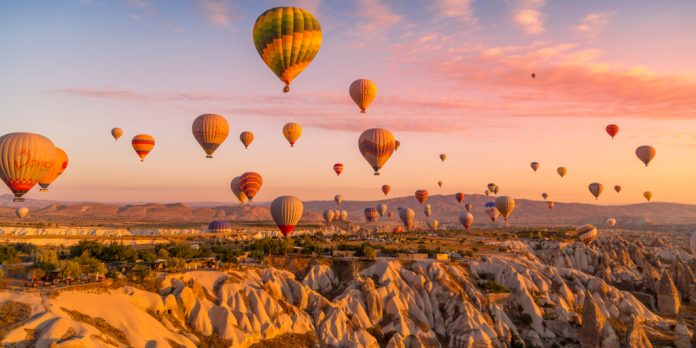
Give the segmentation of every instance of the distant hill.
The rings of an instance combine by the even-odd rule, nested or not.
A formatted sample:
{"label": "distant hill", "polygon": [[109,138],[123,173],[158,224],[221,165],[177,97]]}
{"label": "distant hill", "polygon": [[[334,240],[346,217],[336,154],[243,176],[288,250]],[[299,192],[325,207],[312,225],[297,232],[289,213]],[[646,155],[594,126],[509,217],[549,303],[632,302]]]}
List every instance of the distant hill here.
{"label": "distant hill", "polygon": [[[271,221],[268,203],[220,205],[203,206],[198,203],[185,204],[185,203],[112,204],[81,202],[59,202],[27,199],[24,203],[13,203],[11,195],[2,195],[0,199],[0,219],[14,219],[14,209],[19,206],[26,206],[31,209],[30,218],[34,220],[61,221],[67,222],[100,220],[109,221],[186,222],[205,222],[215,219],[226,219],[236,221]],[[553,210],[548,209],[545,201],[518,199],[516,208],[510,219],[510,224],[521,225],[542,225],[591,223],[601,225],[610,217],[616,218],[621,226],[643,226],[653,224],[665,225],[674,224],[696,224],[696,205],[658,202],[626,205],[603,206],[590,204],[570,203],[556,203]],[[340,208],[348,211],[350,220],[358,222],[364,221],[363,209],[384,201],[394,213],[399,206],[415,209],[417,220],[424,220],[423,207],[411,196],[375,201],[346,201],[339,207],[332,201],[305,201],[305,210],[304,221],[319,221],[323,210]],[[433,217],[444,223],[458,223],[458,216],[464,209],[464,204],[458,204],[452,195],[436,195],[430,197],[426,203],[432,205]],[[484,212],[484,203],[494,200],[482,195],[465,195],[465,203],[472,203],[476,226],[484,226],[490,222]],[[397,223],[398,215],[390,220]],[[390,221],[385,216],[381,221]]]}

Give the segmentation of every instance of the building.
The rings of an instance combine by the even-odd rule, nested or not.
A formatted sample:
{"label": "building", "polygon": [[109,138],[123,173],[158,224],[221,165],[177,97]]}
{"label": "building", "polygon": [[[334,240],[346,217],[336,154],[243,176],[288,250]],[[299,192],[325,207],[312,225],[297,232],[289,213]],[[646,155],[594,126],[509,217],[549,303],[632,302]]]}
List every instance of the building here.
{"label": "building", "polygon": [[404,261],[409,261],[424,260],[428,258],[428,255],[423,253],[418,253],[408,254],[401,253],[397,254],[397,259]]}

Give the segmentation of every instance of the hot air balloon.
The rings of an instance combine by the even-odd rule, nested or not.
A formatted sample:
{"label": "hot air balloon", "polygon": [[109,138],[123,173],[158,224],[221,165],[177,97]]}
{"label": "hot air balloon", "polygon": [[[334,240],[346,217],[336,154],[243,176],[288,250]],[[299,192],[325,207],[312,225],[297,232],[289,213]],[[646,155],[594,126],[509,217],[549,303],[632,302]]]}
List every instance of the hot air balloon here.
{"label": "hot air balloon", "polygon": [[151,152],[155,145],[155,140],[152,136],[145,134],[140,134],[133,137],[132,142],[132,146],[135,151],[139,157],[141,162],[143,162],[145,158]]}
{"label": "hot air balloon", "polygon": [[647,168],[649,162],[655,157],[656,151],[652,146],[647,145],[643,145],[643,146],[638,147],[635,152],[637,157],[644,163]]}
{"label": "hot air balloon", "polygon": [[487,202],[485,205],[485,211],[488,216],[491,220],[492,223],[495,223],[495,220],[500,216],[500,212],[498,210],[495,205],[495,202]]}
{"label": "hot air balloon", "polygon": [[334,218],[335,216],[335,212],[332,210],[324,210],[322,214],[323,217],[326,223],[330,223]]}
{"label": "hot air balloon", "polygon": [[367,108],[375,98],[377,93],[377,89],[375,84],[371,81],[367,79],[358,79],[351,83],[349,88],[349,92],[350,96],[355,103],[360,109],[362,113],[366,113]]}
{"label": "hot air balloon", "polygon": [[439,155],[439,157],[443,163],[446,159],[446,154],[443,153]]}
{"label": "hot air balloon", "polygon": [[603,185],[600,183],[595,183],[597,182],[589,184],[588,188],[589,190],[596,199],[598,199],[599,195],[603,192]]}
{"label": "hot air balloon", "polygon": [[545,201],[548,197],[548,194],[545,192],[544,191],[541,195]]}
{"label": "hot air balloon", "polygon": [[651,191],[645,191],[643,194],[644,198],[648,201],[650,201],[653,195]]}
{"label": "hot air balloon", "polygon": [[531,164],[530,165],[534,172],[536,172],[537,171],[539,167],[539,163],[537,162],[531,162]]}
{"label": "hot air balloon", "polygon": [[404,228],[401,226],[395,226],[392,230],[393,233],[402,233],[404,232]]}
{"label": "hot air balloon", "polygon": [[299,124],[295,123],[289,123],[285,124],[282,131],[284,136],[290,144],[292,148],[293,146],[294,148],[294,143],[298,140],[302,133],[302,128]]}
{"label": "hot air balloon", "polygon": [[692,255],[696,255],[696,231],[694,232],[693,232],[690,238],[690,247]]}
{"label": "hot air balloon", "polygon": [[424,215],[429,218],[431,217],[432,213],[432,208],[430,204],[426,204],[424,208]]}
{"label": "hot air balloon", "polygon": [[459,216],[459,220],[462,225],[468,230],[471,226],[473,224],[474,216],[469,212],[462,212]]}
{"label": "hot air balloon", "polygon": [[420,202],[422,205],[428,198],[428,192],[425,190],[420,189],[415,192],[415,197],[419,203]]}
{"label": "hot air balloon", "polygon": [[229,125],[227,121],[223,116],[215,114],[204,114],[197,117],[192,124],[192,131],[194,137],[206,153],[206,158],[211,158],[216,149],[225,141],[229,133]]}
{"label": "hot air balloon", "polygon": [[333,169],[337,175],[338,177],[342,172],[344,167],[343,164],[339,163],[335,163],[337,164],[334,164]]}
{"label": "hot air balloon", "polygon": [[454,199],[458,200],[457,201],[457,203],[461,203],[464,199],[464,194],[460,192],[458,192],[454,194]]}
{"label": "hot air balloon", "polygon": [[380,217],[385,216],[383,215],[387,212],[388,206],[384,203],[378,203],[376,206],[376,208],[378,212]]}
{"label": "hot air balloon", "polygon": [[238,185],[240,190],[245,194],[251,202],[260,189],[263,183],[261,175],[255,172],[246,172],[240,176]]}
{"label": "hot air balloon", "polygon": [[340,220],[343,221],[347,221],[348,219],[348,212],[345,210],[341,210],[340,213]]}
{"label": "hot air balloon", "polygon": [[554,208],[555,204],[553,201],[549,201],[548,200],[547,205],[549,209],[550,210]]}
{"label": "hot air balloon", "polygon": [[487,186],[488,190],[493,194],[497,194],[497,193],[499,189],[497,185],[493,183],[489,183]]}
{"label": "hot air balloon", "polygon": [[303,9],[294,7],[276,7],[266,11],[257,18],[253,28],[253,41],[258,53],[266,64],[285,85],[283,92],[289,93],[291,81],[309,65],[320,49],[322,38],[321,27],[316,18],[309,12]]}
{"label": "hot air balloon", "polygon": [[532,73],[531,76],[534,80],[536,78],[536,74],[534,73]]}
{"label": "hot air balloon", "polygon": [[111,130],[111,134],[115,140],[116,142],[123,134],[123,130],[120,128],[114,128]]}
{"label": "hot air balloon", "polygon": [[393,153],[395,148],[395,141],[391,132],[385,129],[379,128],[373,128],[365,131],[360,135],[358,143],[360,152],[374,170],[374,175],[379,175],[379,171]]}
{"label": "hot air balloon", "polygon": [[375,222],[377,219],[379,215],[378,210],[375,208],[369,207],[371,208],[365,208],[364,211],[364,215],[367,223]]}
{"label": "hot air balloon", "polygon": [[442,181],[438,181],[437,183],[440,188],[442,187],[443,183]]}
{"label": "hot air balloon", "polygon": [[620,192],[622,188],[620,185],[616,185],[615,184],[614,189],[617,193],[621,193]]}
{"label": "hot air balloon", "polygon": [[610,124],[606,126],[606,132],[610,135],[613,140],[616,134],[617,134],[619,130],[619,126],[614,124]]}
{"label": "hot air balloon", "polygon": [[395,140],[394,151],[398,150],[398,147],[399,149],[401,143],[399,142],[401,141]]}
{"label": "hot air balloon", "polygon": [[392,188],[388,185],[382,185],[381,189],[385,196],[387,196],[391,189]]}
{"label": "hot air balloon", "polygon": [[497,209],[503,217],[506,222],[508,218],[512,213],[515,207],[515,201],[512,197],[506,196],[503,196],[496,198],[495,203]]}
{"label": "hot air balloon", "polygon": [[431,230],[436,231],[438,231],[439,227],[439,221],[435,219],[428,221],[428,224]]}
{"label": "hot air balloon", "polygon": [[335,201],[337,205],[341,205],[343,201],[343,197],[341,195],[337,195],[334,197],[334,201]]}
{"label": "hot air balloon", "polygon": [[472,211],[472,207],[473,207],[471,203],[466,203],[464,207],[466,208],[464,209],[468,212],[471,212]]}
{"label": "hot air balloon", "polygon": [[240,140],[246,149],[247,149],[249,145],[253,142],[254,138],[254,136],[252,132],[248,131],[244,131],[239,135]]}
{"label": "hot air balloon", "polygon": [[303,214],[303,203],[299,198],[292,196],[280,196],[272,201],[270,209],[272,217],[283,235],[287,237],[301,218]]}
{"label": "hot air balloon", "polygon": [[589,224],[585,224],[576,228],[577,236],[581,242],[585,244],[589,244],[597,238],[598,231],[593,225]]}
{"label": "hot air balloon", "polygon": [[230,186],[233,193],[236,197],[239,200],[240,204],[245,202],[248,198],[244,192],[240,189],[239,184],[240,176],[236,176],[231,182]]}
{"label": "hot air balloon", "polygon": [[387,217],[391,219],[392,218],[394,217],[394,212],[390,211],[387,212]]}
{"label": "hot air balloon", "polygon": [[66,170],[68,163],[68,157],[66,153],[60,148],[56,147],[56,154],[53,165],[49,171],[38,182],[41,187],[40,191],[47,191],[51,183],[56,179]]}
{"label": "hot air balloon", "polygon": [[566,174],[567,173],[567,169],[564,167],[558,167],[557,169],[557,173],[563,178]]}
{"label": "hot air balloon", "polygon": [[615,218],[608,218],[606,222],[609,227],[612,228],[616,225],[616,221],[617,222]]}
{"label": "hot air balloon", "polygon": [[211,222],[208,226],[208,230],[210,233],[214,233],[229,234],[232,232],[232,226],[230,222],[229,221],[221,220],[216,220]]}
{"label": "hot air balloon", "polygon": [[485,192],[484,192],[486,196],[486,197],[490,197],[491,193],[490,190],[485,190]]}
{"label": "hot air balloon", "polygon": [[415,212],[410,208],[403,208],[399,210],[399,216],[405,227],[408,230],[412,229],[414,225]]}
{"label": "hot air balloon", "polygon": [[22,219],[28,215],[29,211],[29,209],[25,207],[19,207],[21,208],[17,208],[15,211],[16,216],[20,219]]}
{"label": "hot air balloon", "polygon": [[19,202],[23,201],[22,196],[27,192],[41,179],[51,170],[55,162],[56,153],[56,149],[53,143],[47,138],[37,134],[29,133],[10,133],[0,137],[0,177],[14,194],[14,202]]}

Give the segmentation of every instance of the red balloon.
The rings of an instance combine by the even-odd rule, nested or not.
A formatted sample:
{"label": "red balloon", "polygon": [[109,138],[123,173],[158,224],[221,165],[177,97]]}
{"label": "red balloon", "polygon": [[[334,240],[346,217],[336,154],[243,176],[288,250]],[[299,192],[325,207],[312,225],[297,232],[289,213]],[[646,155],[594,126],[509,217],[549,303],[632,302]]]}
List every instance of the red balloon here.
{"label": "red balloon", "polygon": [[334,164],[333,168],[337,175],[337,176],[340,175],[343,170],[343,164],[339,163],[335,163],[337,164]]}
{"label": "red balloon", "polygon": [[614,124],[608,124],[610,125],[606,126],[606,131],[612,138],[613,139],[618,132],[619,130],[619,126]]}
{"label": "red balloon", "polygon": [[462,202],[464,198],[464,194],[462,193],[457,193],[456,192],[455,197],[459,204],[460,203]]}
{"label": "red balloon", "polygon": [[386,197],[390,191],[391,189],[392,188],[388,185],[383,185],[382,187],[382,191]]}

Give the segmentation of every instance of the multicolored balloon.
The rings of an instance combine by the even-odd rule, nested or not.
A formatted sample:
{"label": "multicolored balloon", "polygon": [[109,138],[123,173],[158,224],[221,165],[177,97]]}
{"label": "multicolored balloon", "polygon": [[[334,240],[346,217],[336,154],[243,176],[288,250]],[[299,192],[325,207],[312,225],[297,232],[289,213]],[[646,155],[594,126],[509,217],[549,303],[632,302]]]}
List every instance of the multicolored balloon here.
{"label": "multicolored balloon", "polygon": [[462,203],[462,202],[464,198],[464,194],[460,192],[459,192],[455,194],[455,199],[456,199],[458,203]]}
{"label": "multicolored balloon", "polygon": [[213,220],[208,226],[208,230],[210,233],[214,233],[229,234],[232,232],[232,226],[230,222],[229,221],[221,220]]}
{"label": "multicolored balloon", "polygon": [[47,138],[38,134],[28,133],[10,133],[0,137],[0,177],[10,189],[14,195],[14,201],[19,202],[23,201],[22,196],[26,193],[53,168],[55,161],[56,153],[56,149],[53,143]]}
{"label": "multicolored balloon", "polygon": [[298,198],[293,196],[280,196],[272,201],[270,209],[272,217],[283,235],[287,237],[300,220],[303,214],[303,209],[304,209],[302,201]]}
{"label": "multicolored balloon", "polygon": [[266,64],[285,85],[283,92],[289,92],[292,80],[304,70],[311,62],[319,51],[322,41],[321,27],[317,19],[309,12],[303,9],[294,7],[276,7],[266,11],[257,18],[253,28],[253,40],[258,53]]}
{"label": "multicolored balloon", "polygon": [[424,204],[426,200],[427,202],[428,196],[428,192],[425,190],[419,189],[421,190],[417,190],[414,195],[418,202],[422,204]]}
{"label": "multicolored balloon", "polygon": [[411,230],[414,226],[414,224],[415,212],[410,208],[403,208],[399,210],[399,216],[402,222],[407,230]]}
{"label": "multicolored balloon", "polygon": [[350,96],[355,103],[360,109],[362,113],[366,113],[366,109],[372,102],[375,98],[377,93],[377,88],[375,84],[371,81],[367,79],[358,79],[351,83],[349,88],[349,92]]}
{"label": "multicolored balloon", "polygon": [[387,196],[389,193],[391,189],[392,188],[388,185],[382,185],[381,189],[385,196]]}
{"label": "multicolored balloon", "polygon": [[344,167],[343,164],[339,163],[335,163],[333,166],[333,169],[337,176],[341,176],[340,175],[342,172]]}
{"label": "multicolored balloon", "polygon": [[123,130],[120,128],[114,128],[111,130],[111,134],[115,141],[119,141],[118,140],[123,134]]}
{"label": "multicolored balloon", "polygon": [[388,208],[387,204],[383,203],[378,203],[376,206],[376,208],[378,212],[380,217],[384,216],[388,209]]}
{"label": "multicolored balloon", "polygon": [[240,203],[241,204],[247,201],[248,198],[245,193],[241,190],[239,186],[240,176],[236,176],[231,182],[230,186],[233,193]]}
{"label": "multicolored balloon", "polygon": [[145,134],[140,134],[133,137],[132,142],[132,146],[135,151],[139,157],[142,163],[155,146],[155,140],[152,136]]}
{"label": "multicolored balloon", "polygon": [[229,133],[229,125],[227,121],[223,116],[215,114],[204,114],[197,117],[192,124],[192,132],[194,137],[206,153],[206,158],[212,158],[215,151],[226,139]]}
{"label": "multicolored balloon", "polygon": [[472,224],[473,224],[474,218],[473,214],[469,212],[462,212],[459,216],[459,221],[468,231]]}
{"label": "multicolored balloon", "polygon": [[530,165],[534,172],[536,172],[538,170],[539,166],[540,166],[538,162],[531,162],[531,164]]}
{"label": "multicolored balloon", "polygon": [[585,244],[589,244],[597,238],[598,232],[596,228],[590,224],[586,224],[576,228],[576,231],[578,239]]}
{"label": "multicolored balloon", "polygon": [[379,171],[392,155],[395,149],[395,142],[394,137],[390,131],[380,128],[373,128],[365,131],[361,134],[358,141],[358,145],[360,152],[374,170],[374,175],[380,175]]}
{"label": "multicolored balloon", "polygon": [[488,216],[491,220],[492,223],[495,223],[496,219],[500,216],[500,213],[496,207],[495,202],[487,202],[485,205],[485,211]]}
{"label": "multicolored balloon", "polygon": [[253,142],[254,138],[254,136],[252,132],[248,131],[244,131],[239,135],[240,140],[246,149],[248,149],[248,146]]}
{"label": "multicolored balloon", "polygon": [[616,134],[617,134],[619,130],[619,126],[614,124],[610,124],[606,126],[606,132],[610,135],[613,140]]}
{"label": "multicolored balloon", "polygon": [[601,183],[597,183],[595,182],[590,184],[589,184],[588,188],[592,195],[598,200],[599,194],[600,196],[603,191],[603,186]]}
{"label": "multicolored balloon", "polygon": [[370,207],[364,209],[364,214],[366,222],[371,223],[376,221],[379,216],[379,211],[375,208]]}
{"label": "multicolored balloon", "polygon": [[656,151],[654,147],[648,145],[644,145],[639,147],[635,150],[636,155],[645,165],[647,167],[650,161],[655,157],[656,153]]}
{"label": "multicolored balloon", "polygon": [[299,124],[295,123],[289,123],[285,124],[282,131],[284,136],[290,144],[292,148],[293,147],[294,147],[295,142],[299,139],[302,133],[302,128]]}
{"label": "multicolored balloon", "polygon": [[53,165],[49,171],[37,182],[41,187],[40,191],[48,191],[49,186],[66,170],[68,163],[68,157],[66,153],[60,148],[56,147],[56,154]]}
{"label": "multicolored balloon", "polygon": [[263,183],[263,180],[261,175],[255,172],[246,172],[240,176],[238,185],[240,190],[245,194],[249,201],[252,201],[260,189]]}

